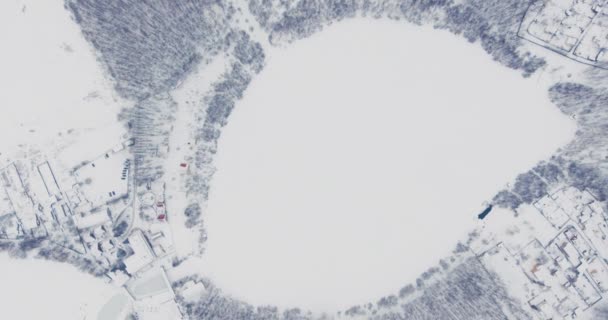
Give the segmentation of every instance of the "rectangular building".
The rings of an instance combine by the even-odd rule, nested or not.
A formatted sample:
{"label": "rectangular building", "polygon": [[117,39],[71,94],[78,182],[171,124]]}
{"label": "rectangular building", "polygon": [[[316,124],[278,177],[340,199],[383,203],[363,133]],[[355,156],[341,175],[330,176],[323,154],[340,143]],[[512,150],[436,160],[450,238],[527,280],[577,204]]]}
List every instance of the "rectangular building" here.
{"label": "rectangular building", "polygon": [[128,238],[129,243],[134,253],[123,261],[126,267],[126,271],[132,275],[153,261],[155,256],[145,236],[141,230],[134,230]]}
{"label": "rectangular building", "polygon": [[0,174],[2,184],[15,212],[25,230],[37,227],[37,220],[35,212],[34,203],[32,199],[27,192],[20,174],[15,164],[13,163],[1,171]]}
{"label": "rectangular building", "polygon": [[47,161],[37,167],[40,177],[41,177],[46,189],[49,196],[60,196],[61,192],[57,182],[54,174],[48,162]]}

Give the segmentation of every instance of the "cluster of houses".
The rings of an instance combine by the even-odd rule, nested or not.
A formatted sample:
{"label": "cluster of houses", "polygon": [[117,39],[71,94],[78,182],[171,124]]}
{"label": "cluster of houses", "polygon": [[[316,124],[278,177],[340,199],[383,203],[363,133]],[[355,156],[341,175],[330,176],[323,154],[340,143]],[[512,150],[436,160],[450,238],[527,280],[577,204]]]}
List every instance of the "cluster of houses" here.
{"label": "cluster of houses", "polygon": [[[608,291],[608,267],[606,263],[608,256],[608,231],[607,216],[600,203],[588,191],[581,191],[573,187],[569,187],[560,190],[552,195],[543,198],[535,204],[543,216],[559,231],[553,239],[544,245],[537,241],[531,244],[524,250],[523,255],[527,254],[527,248],[537,248],[529,255],[535,258],[527,259],[523,269],[534,279],[540,281],[546,285],[547,289],[542,291],[528,302],[546,318],[550,316],[553,310],[557,311],[559,315],[566,318],[573,317],[597,303]],[[538,261],[548,261],[542,264]]]}
{"label": "cluster of houses", "polygon": [[147,273],[159,270],[158,260],[171,257],[174,250],[170,235],[162,189],[149,186],[142,191],[136,190],[131,175],[131,154],[128,147],[132,142],[128,141],[120,144],[91,161],[86,161],[73,168],[55,170],[49,161],[32,157],[26,161],[13,162],[0,170],[0,241],[18,241],[32,239],[45,239],[85,256],[106,270],[108,281],[118,285],[129,285],[146,277]]}
{"label": "cluster of houses", "polygon": [[[572,187],[564,187],[534,203],[530,210],[520,213],[524,222],[507,228],[505,235],[513,235],[526,242],[520,245],[515,245],[504,235],[488,237],[479,245],[474,247],[480,260],[493,270],[497,270],[509,283],[515,295],[525,301],[539,319],[575,319],[608,295],[608,216],[601,203],[590,192]],[[527,228],[529,233],[531,239],[522,236]]]}
{"label": "cluster of houses", "polygon": [[608,4],[606,0],[537,0],[529,8],[522,22],[518,35],[523,38],[561,54],[577,61],[599,67],[608,69],[608,15],[606,11]]}

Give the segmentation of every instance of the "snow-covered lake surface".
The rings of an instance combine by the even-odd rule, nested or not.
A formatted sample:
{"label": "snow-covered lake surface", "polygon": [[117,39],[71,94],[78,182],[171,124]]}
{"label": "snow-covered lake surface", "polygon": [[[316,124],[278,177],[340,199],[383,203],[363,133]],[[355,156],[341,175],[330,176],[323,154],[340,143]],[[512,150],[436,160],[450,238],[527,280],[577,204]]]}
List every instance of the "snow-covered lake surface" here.
{"label": "snow-covered lake surface", "polygon": [[204,272],[228,293],[252,303],[311,308],[317,311],[334,311],[394,293],[446,256],[476,223],[476,216],[483,208],[482,204],[519,173],[528,169],[571,139],[575,124],[548,101],[546,89],[535,78],[525,79],[518,73],[496,64],[480,47],[448,33],[399,23],[357,20],[339,23],[308,39],[296,43],[291,47],[270,52],[267,68],[256,78],[235,110],[220,140],[216,163],[218,170],[212,184],[206,219],[209,237]]}

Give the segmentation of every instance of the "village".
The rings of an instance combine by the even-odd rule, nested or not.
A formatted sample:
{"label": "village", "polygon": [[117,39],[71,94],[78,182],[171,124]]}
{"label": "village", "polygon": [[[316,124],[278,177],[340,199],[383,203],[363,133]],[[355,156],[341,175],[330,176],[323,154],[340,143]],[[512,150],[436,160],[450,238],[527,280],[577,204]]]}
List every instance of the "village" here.
{"label": "village", "polygon": [[[525,301],[532,312],[540,319],[572,319],[582,316],[608,293],[608,267],[606,262],[608,257],[608,217],[600,201],[587,190],[580,190],[571,186],[562,186],[561,188],[535,202],[532,206],[525,207],[518,211],[518,216],[500,226],[483,228],[470,244],[470,248],[487,269],[494,270],[505,281],[516,296]],[[494,215],[503,214],[495,211]],[[492,224],[499,224],[496,219]]]}
{"label": "village", "polygon": [[533,3],[529,8],[522,22],[518,35],[525,39],[577,61],[602,68],[608,69],[608,16],[605,11],[606,1],[602,0],[540,0]]}
{"label": "village", "polygon": [[[171,236],[171,230],[167,222],[170,217],[166,209],[163,183],[155,181],[139,187],[134,183],[132,153],[128,150],[134,141],[127,140],[104,152],[95,159],[84,161],[67,172],[56,170],[52,161],[36,158],[13,162],[0,170],[0,240],[11,242],[47,240],[95,263],[98,269],[106,271],[103,276],[108,283],[124,289],[120,297],[112,300],[103,309],[104,317],[113,318],[124,314],[130,308],[119,307],[129,301],[144,311],[152,306],[155,313],[159,307],[178,318],[181,314],[175,302],[176,297],[166,272],[175,262],[175,250]],[[183,288],[205,290],[201,283],[190,281]]]}

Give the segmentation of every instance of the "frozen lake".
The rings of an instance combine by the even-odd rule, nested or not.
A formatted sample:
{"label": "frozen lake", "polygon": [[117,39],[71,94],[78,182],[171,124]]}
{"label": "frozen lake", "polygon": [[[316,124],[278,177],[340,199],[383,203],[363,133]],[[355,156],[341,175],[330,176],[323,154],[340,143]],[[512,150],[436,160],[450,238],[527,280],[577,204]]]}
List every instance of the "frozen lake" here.
{"label": "frozen lake", "polygon": [[496,64],[479,46],[447,32],[413,26],[402,23],[355,20],[337,24],[308,39],[297,42],[292,46],[270,52],[267,67],[253,82],[234,112],[220,140],[216,163],[218,170],[212,184],[206,220],[209,236],[204,272],[229,294],[255,304],[273,304],[285,307],[296,306],[321,311],[332,311],[371,301],[396,292],[447,255],[475,224],[483,203],[518,174],[550,155],[573,136],[575,124],[548,101],[546,89],[535,78],[523,79],[519,73]]}

